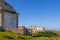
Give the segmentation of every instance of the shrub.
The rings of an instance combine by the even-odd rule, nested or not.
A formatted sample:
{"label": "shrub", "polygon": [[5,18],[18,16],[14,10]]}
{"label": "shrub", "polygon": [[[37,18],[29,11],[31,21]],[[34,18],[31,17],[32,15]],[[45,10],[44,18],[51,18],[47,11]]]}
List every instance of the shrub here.
{"label": "shrub", "polygon": [[53,32],[49,31],[45,31],[43,32],[39,32],[33,35],[33,37],[53,37],[57,36],[57,34]]}

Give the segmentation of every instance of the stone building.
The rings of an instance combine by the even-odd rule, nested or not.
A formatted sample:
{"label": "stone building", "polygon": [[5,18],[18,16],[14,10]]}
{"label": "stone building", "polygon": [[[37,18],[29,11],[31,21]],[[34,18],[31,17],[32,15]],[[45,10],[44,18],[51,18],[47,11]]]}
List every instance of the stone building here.
{"label": "stone building", "polygon": [[0,28],[17,28],[18,26],[18,14],[11,5],[10,5],[6,2],[4,1],[6,0],[0,0]]}

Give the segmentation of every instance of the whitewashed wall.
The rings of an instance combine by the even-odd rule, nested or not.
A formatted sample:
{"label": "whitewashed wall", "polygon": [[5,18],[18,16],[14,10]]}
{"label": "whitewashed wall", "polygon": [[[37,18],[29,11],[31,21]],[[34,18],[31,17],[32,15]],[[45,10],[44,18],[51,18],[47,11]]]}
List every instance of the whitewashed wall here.
{"label": "whitewashed wall", "polygon": [[12,14],[7,12],[4,12],[4,28],[16,28],[16,22],[17,24],[16,18],[17,20],[16,15],[17,14]]}

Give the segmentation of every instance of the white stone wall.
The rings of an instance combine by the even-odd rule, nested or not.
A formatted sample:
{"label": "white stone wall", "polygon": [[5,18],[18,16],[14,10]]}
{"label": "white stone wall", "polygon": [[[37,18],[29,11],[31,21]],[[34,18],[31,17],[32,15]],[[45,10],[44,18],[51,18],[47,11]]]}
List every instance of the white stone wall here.
{"label": "white stone wall", "polygon": [[16,19],[16,14],[12,14],[7,12],[4,12],[4,28],[16,28],[17,20],[16,22],[17,17]]}

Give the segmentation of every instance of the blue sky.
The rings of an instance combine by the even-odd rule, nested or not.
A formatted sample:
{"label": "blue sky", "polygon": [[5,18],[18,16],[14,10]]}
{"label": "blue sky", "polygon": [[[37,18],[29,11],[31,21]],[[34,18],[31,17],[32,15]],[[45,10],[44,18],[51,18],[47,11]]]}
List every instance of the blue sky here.
{"label": "blue sky", "polygon": [[60,29],[60,0],[6,0],[6,2],[7,2],[14,7],[15,10],[20,14],[19,17],[19,25],[23,25],[27,27],[31,25],[42,26],[46,28],[47,29]]}

